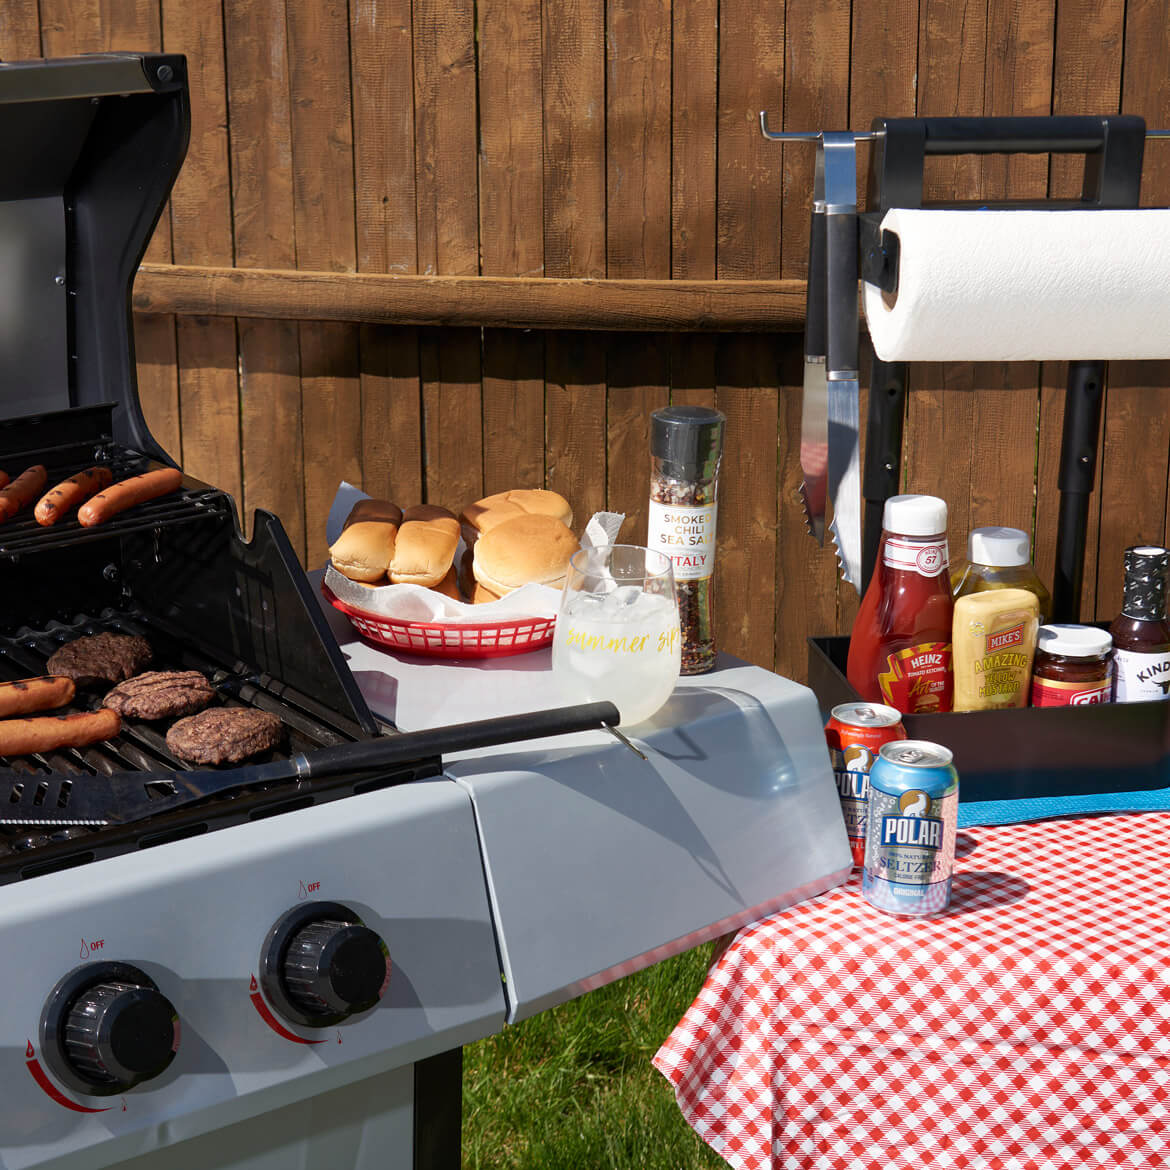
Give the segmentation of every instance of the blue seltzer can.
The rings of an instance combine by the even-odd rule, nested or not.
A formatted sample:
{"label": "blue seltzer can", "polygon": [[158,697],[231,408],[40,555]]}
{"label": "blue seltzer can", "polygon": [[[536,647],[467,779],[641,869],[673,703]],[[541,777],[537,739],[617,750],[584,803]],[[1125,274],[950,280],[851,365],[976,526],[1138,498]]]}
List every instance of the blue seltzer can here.
{"label": "blue seltzer can", "polygon": [[903,740],[883,744],[870,773],[866,846],[862,884],[863,896],[874,907],[898,915],[927,916],[941,913],[949,905],[954,861],[958,796],[958,777],[949,748],[926,741]]}

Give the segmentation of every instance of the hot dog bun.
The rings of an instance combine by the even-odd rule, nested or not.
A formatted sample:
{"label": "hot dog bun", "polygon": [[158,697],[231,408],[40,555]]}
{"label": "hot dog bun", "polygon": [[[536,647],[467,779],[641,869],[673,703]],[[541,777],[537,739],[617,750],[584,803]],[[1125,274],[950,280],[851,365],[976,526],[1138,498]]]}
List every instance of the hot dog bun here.
{"label": "hot dog bun", "polygon": [[435,521],[407,520],[399,530],[393,558],[389,567],[390,580],[396,584],[417,584],[429,587],[438,584],[451,568],[458,541],[458,525],[451,516],[450,527],[443,517]]}
{"label": "hot dog bun", "polygon": [[453,564],[442,580],[430,588],[456,601],[462,602],[463,598],[460,592],[457,573]]}
{"label": "hot dog bun", "polygon": [[374,582],[384,578],[395,552],[398,528],[395,524],[383,521],[361,520],[349,525],[330,548],[330,558],[335,568],[346,577],[359,582]]}
{"label": "hot dog bun", "polygon": [[401,524],[403,518],[402,509],[392,502],[380,499],[368,498],[358,501],[352,508],[343,525],[343,529],[360,521],[380,521],[389,523],[397,526]]}
{"label": "hot dog bun", "polygon": [[580,548],[577,538],[562,521],[547,515],[522,515],[495,525],[481,535],[474,548],[473,569],[477,581],[493,592],[501,596],[525,584],[536,582],[556,587],[563,585],[570,557]]}

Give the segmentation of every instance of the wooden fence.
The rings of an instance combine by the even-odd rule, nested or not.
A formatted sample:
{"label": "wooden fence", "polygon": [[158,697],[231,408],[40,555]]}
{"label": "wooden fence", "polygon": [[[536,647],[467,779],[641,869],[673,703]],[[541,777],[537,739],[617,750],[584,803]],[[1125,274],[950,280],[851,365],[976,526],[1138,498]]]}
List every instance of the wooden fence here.
{"label": "wooden fence", "polygon": [[[866,127],[875,115],[1133,112],[1170,126],[1170,11],[1165,0],[787,0],[340,0],[5,0],[0,7],[0,58],[56,56],[113,48],[182,51],[190,61],[194,126],[187,161],[136,288],[139,386],[156,436],[190,471],[231,491],[243,507],[276,510],[310,565],[323,559],[325,510],[341,478],[406,503],[424,499],[455,506],[504,487],[546,484],[567,494],[581,517],[603,506],[629,513],[627,540],[645,533],[647,414],[666,401],[715,403],[729,416],[720,510],[719,633],[725,648],[802,678],[805,634],[849,629],[857,598],[836,583],[833,556],[804,534],[797,502],[801,345],[798,330],[813,158],[809,147],[766,144],[755,125],[760,108],[788,129]],[[1002,523],[1034,529],[1038,564],[1047,577],[1053,559],[1063,367],[959,365],[915,367],[907,422],[905,487],[948,498],[953,551],[973,524]],[[1084,614],[1110,616],[1119,602],[1122,548],[1167,538],[1170,370],[1163,362],[1112,366],[1088,556]],[[930,160],[931,193],[1031,197],[1072,193],[1077,180],[1068,158]],[[1170,143],[1148,146],[1146,202],[1170,203]]]}

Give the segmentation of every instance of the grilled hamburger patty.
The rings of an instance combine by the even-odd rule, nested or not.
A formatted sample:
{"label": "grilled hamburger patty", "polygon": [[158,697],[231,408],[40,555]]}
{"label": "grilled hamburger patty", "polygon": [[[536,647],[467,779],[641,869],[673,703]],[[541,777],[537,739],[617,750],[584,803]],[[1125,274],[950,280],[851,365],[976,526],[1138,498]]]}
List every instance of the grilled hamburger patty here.
{"label": "grilled hamburger patty", "polygon": [[107,694],[103,705],[129,717],[151,720],[189,715],[205,708],[215,698],[215,690],[199,671],[161,671],[143,673],[120,684]]}
{"label": "grilled hamburger patty", "polygon": [[119,683],[140,673],[150,665],[153,655],[150,644],[142,637],[109,633],[101,633],[76,639],[65,644],[47,660],[47,674],[63,675],[73,679],[78,686],[92,686],[102,683]]}
{"label": "grilled hamburger patty", "polygon": [[266,712],[245,708],[216,707],[179,720],[169,730],[166,737],[167,746],[177,756],[191,763],[202,764],[234,764],[273,748],[282,738],[282,724],[278,718]]}

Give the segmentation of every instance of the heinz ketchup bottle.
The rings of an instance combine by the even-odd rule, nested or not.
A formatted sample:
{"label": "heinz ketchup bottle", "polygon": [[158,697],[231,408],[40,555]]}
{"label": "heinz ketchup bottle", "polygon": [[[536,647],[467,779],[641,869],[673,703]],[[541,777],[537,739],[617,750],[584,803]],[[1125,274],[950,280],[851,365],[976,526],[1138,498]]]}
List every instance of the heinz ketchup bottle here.
{"label": "heinz ketchup bottle", "polygon": [[883,532],[873,576],[860,606],[850,644],[846,677],[863,700],[887,704],[904,713],[948,712],[953,708],[952,639],[953,604],[948,574],[947,505],[941,498],[924,495],[897,495],[884,502]]}

